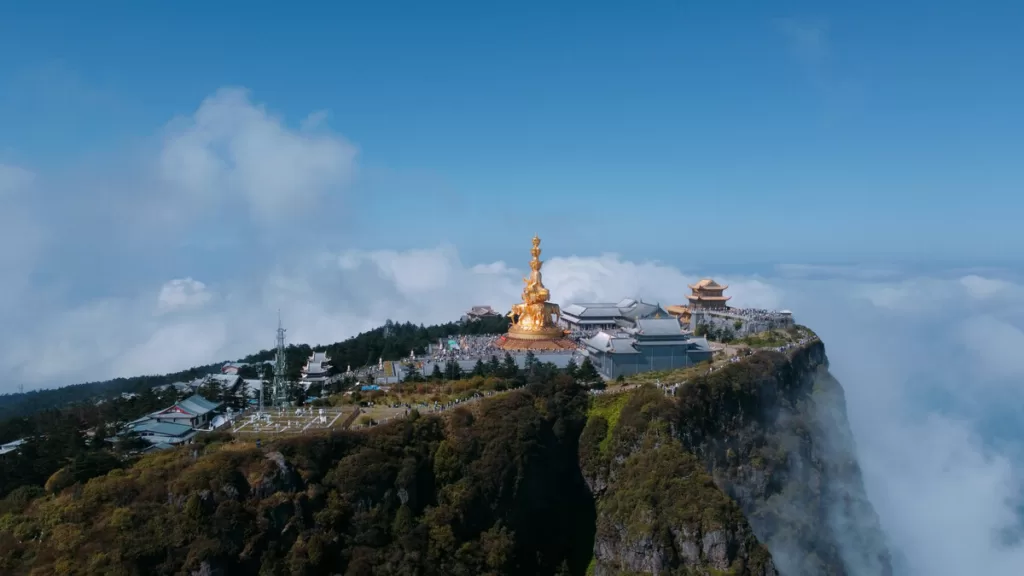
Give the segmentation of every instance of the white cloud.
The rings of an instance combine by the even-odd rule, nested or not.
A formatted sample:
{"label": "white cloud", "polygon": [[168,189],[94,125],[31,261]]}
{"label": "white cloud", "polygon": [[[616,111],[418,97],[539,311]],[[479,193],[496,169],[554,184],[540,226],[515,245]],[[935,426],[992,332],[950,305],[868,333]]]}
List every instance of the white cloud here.
{"label": "white cloud", "polygon": [[1013,286],[1012,284],[1003,280],[986,278],[973,274],[960,278],[960,282],[972,298],[979,299],[989,299],[1011,290]]}
{"label": "white cloud", "polygon": [[192,117],[178,122],[171,128],[160,156],[160,171],[163,178],[178,190],[200,201],[234,201],[247,206],[258,221],[268,223],[285,214],[312,207],[319,196],[338,190],[352,178],[355,168],[356,147],[337,136],[312,131],[326,119],[322,113],[309,117],[301,132],[292,132],[282,122],[251,102],[246,91],[239,89],[223,89],[204,101]]}
{"label": "white cloud", "polygon": [[[734,305],[788,309],[824,337],[836,376],[843,382],[868,489],[897,552],[904,556],[911,575],[958,576],[965,573],[1010,573],[1024,562],[1024,548],[1000,543],[995,534],[1013,520],[1009,509],[1021,476],[1024,448],[1024,420],[1012,407],[1024,407],[1019,350],[1024,342],[1024,290],[1018,278],[987,272],[905,276],[897,268],[826,268],[789,265],[770,277],[681,269],[665,263],[629,261],[614,254],[583,256],[561,255],[558,245],[545,245],[545,280],[556,301],[614,301],[633,296],[665,305],[684,302],[688,284],[708,274],[729,285]],[[490,304],[501,310],[519,298],[528,257],[508,262],[463,262],[456,247],[447,245],[409,250],[326,250],[306,234],[272,259],[247,268],[233,268],[229,281],[208,279],[201,270],[181,269],[179,250],[194,230],[150,242],[164,251],[144,257],[164,274],[131,286],[118,284],[118,296],[70,298],[66,290],[98,275],[88,266],[54,286],[32,284],[33,272],[41,262],[62,271],[67,263],[41,251],[43,238],[56,238],[52,245],[69,246],[104,233],[103,222],[88,220],[79,226],[91,236],[64,236],[45,209],[35,213],[22,200],[40,186],[29,171],[8,168],[0,171],[0,261],[6,273],[0,287],[0,324],[19,328],[0,333],[0,386],[63,384],[117,376],[164,372],[237,357],[271,346],[280,309],[291,341],[327,344],[369,329],[387,320],[433,323],[455,319],[471,305]],[[333,196],[355,173],[355,147],[323,129],[324,115],[313,115],[302,129],[293,130],[235,89],[208,98],[193,115],[172,125],[153,160],[159,200],[181,212],[184,204],[197,213],[212,214],[225,238],[214,256],[228,263],[248,254],[252,240],[237,228]],[[134,186],[113,191],[103,205],[130,206],[118,218],[152,224],[130,210]],[[121,244],[97,243],[101,261],[134,266],[120,256]],[[1011,430],[995,442],[989,431],[994,417]]]}
{"label": "white cloud", "polygon": [[157,311],[163,313],[186,309],[200,308],[211,300],[212,296],[203,283],[190,278],[171,280],[162,286],[157,297]]}
{"label": "white cloud", "polygon": [[998,376],[1009,377],[1024,375],[1024,363],[1021,359],[1021,353],[1024,349],[1024,332],[1011,324],[990,315],[968,317],[964,323],[964,328],[961,335],[966,348],[974,352],[979,369],[995,372]]}

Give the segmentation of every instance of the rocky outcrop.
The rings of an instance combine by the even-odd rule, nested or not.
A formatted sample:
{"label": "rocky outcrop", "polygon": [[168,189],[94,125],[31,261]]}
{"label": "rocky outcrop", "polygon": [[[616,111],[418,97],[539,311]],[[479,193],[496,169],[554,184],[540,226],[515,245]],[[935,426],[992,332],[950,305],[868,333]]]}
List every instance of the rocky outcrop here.
{"label": "rocky outcrop", "polygon": [[722,573],[755,576],[775,576],[776,572],[768,552],[757,540],[738,507],[714,486],[695,458],[685,453],[677,443],[670,441],[658,446],[647,445],[623,462],[614,482],[598,502],[598,520],[594,551],[596,576],[626,573],[653,574],[709,574]]}
{"label": "rocky outcrop", "polygon": [[278,492],[296,492],[304,489],[302,480],[298,473],[292,468],[280,452],[271,452],[267,454],[261,472],[253,482],[251,488],[253,495],[260,499],[266,498]]}
{"label": "rocky outcrop", "polygon": [[758,538],[768,546],[781,574],[788,576],[810,576],[822,574],[861,576],[890,576],[892,564],[876,514],[866,496],[847,419],[843,389],[828,371],[828,362],[822,342],[815,341],[788,353],[763,352],[690,383],[678,391],[678,412],[674,419],[675,433],[687,451],[699,457],[717,485],[739,504]]}
{"label": "rocky outcrop", "polygon": [[581,466],[588,484],[595,494],[597,514],[593,569],[594,576],[628,574],[728,574],[738,576],[776,576],[775,568],[767,549],[758,541],[738,505],[716,487],[698,459],[685,451],[679,441],[673,438],[663,417],[670,414],[672,403],[656,390],[642,390],[629,399],[616,415],[618,422],[611,431],[605,417],[597,414],[589,419],[580,442]]}
{"label": "rocky outcrop", "polygon": [[865,494],[846,415],[842,386],[829,374],[823,345],[817,340],[787,353],[762,352],[688,383],[671,399],[655,388],[640,389],[627,399],[599,398],[580,439],[580,465],[596,501],[597,526],[594,550],[594,574],[734,574],[802,576],[891,576],[891,563],[877,516]]}

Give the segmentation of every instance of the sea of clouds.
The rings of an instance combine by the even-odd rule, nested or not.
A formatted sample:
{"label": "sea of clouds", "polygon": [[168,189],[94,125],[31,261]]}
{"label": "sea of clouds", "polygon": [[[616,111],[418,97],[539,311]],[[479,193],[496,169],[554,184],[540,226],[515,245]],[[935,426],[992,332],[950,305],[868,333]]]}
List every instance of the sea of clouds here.
{"label": "sea of clouds", "polygon": [[[314,114],[300,127],[290,128],[237,88],[210,95],[191,115],[172,120],[156,138],[138,146],[129,160],[96,159],[73,179],[51,177],[24,166],[0,163],[0,324],[0,392],[146,373],[161,373],[237,357],[272,345],[278,310],[283,313],[291,342],[331,343],[380,325],[386,319],[430,324],[458,318],[471,304],[488,304],[502,310],[517,299],[528,253],[516,262],[466,263],[455,246],[443,244],[408,250],[327,250],[308,229],[287,236],[272,227],[283,217],[323,206],[358,176],[358,147],[322,126],[322,114]],[[867,491],[880,516],[901,575],[1017,574],[1024,562],[1020,513],[1024,442],[1024,283],[1017,271],[996,269],[910,273],[897,267],[779,265],[768,275],[719,274],[714,269],[688,270],[656,262],[630,261],[612,253],[549,257],[544,278],[556,301],[615,301],[629,296],[669,305],[683,300],[687,284],[709,274],[729,285],[734,305],[792,309],[798,321],[814,328],[825,342],[835,375],[843,382]],[[276,246],[246,272],[206,279],[210,266],[193,265],[180,254],[195,247],[197,237],[212,261],[245,262],[247,246]],[[96,284],[98,273],[117,280]]]}

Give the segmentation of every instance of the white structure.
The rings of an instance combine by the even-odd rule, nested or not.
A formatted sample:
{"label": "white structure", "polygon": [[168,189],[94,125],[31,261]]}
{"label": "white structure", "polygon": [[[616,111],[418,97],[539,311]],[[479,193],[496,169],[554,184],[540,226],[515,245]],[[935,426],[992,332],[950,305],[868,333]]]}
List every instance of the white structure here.
{"label": "white structure", "polygon": [[326,381],[328,377],[330,366],[330,359],[325,352],[314,352],[309,358],[302,369],[302,383],[307,386],[313,383]]}

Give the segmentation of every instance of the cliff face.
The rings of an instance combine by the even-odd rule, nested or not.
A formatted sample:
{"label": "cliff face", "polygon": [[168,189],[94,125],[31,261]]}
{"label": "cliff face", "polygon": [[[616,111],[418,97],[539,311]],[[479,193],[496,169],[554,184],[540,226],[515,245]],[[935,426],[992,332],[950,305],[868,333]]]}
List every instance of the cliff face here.
{"label": "cliff face", "polygon": [[[889,576],[893,572],[877,517],[865,495],[848,424],[842,387],[829,373],[823,344],[815,342],[789,353],[761,353],[680,386],[674,400],[653,389],[638,392],[630,398],[601,398],[591,414],[581,440],[581,468],[597,500],[597,535],[595,543],[595,574],[614,574],[623,571],[663,574],[686,568],[692,573],[771,574],[776,570],[784,576]],[[636,485],[648,487],[653,499],[638,496]],[[648,480],[636,479],[637,470],[647,466]],[[665,485],[664,474],[687,480]],[[758,542],[772,552],[769,560]],[[682,513],[700,509],[699,517]],[[708,542],[727,542],[717,548]],[[645,511],[652,502],[656,512]]]}
{"label": "cliff face", "polygon": [[688,452],[672,434],[675,404],[655,388],[644,388],[629,396],[607,396],[597,400],[580,440],[581,470],[595,497],[597,515],[592,573],[596,576],[609,576],[621,574],[775,576],[776,571],[768,550],[757,539],[738,505],[716,486],[698,458]]}

